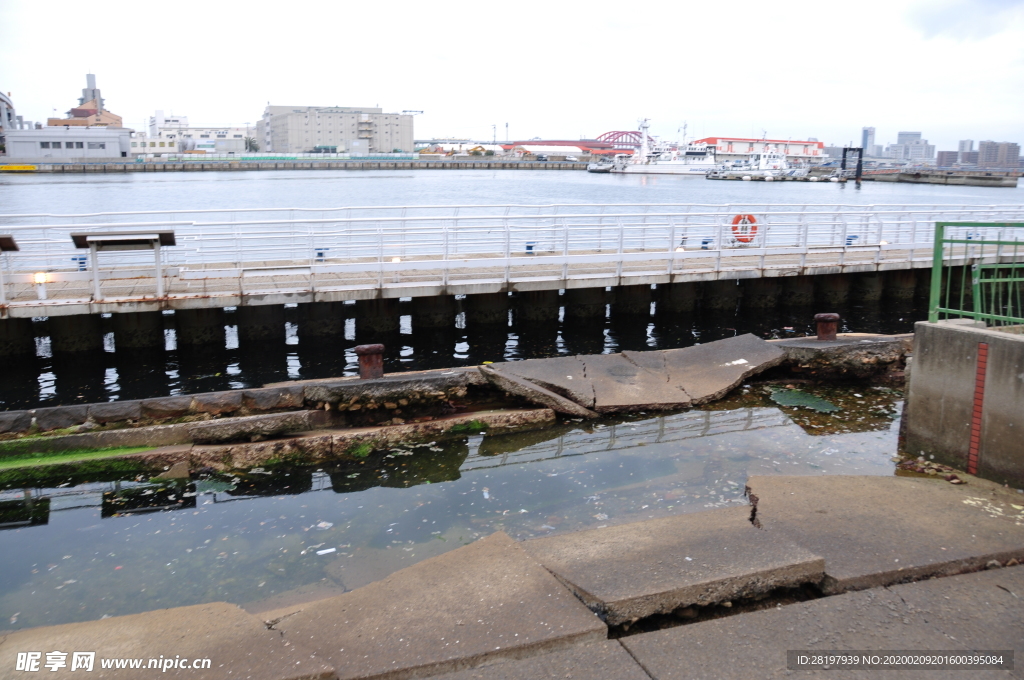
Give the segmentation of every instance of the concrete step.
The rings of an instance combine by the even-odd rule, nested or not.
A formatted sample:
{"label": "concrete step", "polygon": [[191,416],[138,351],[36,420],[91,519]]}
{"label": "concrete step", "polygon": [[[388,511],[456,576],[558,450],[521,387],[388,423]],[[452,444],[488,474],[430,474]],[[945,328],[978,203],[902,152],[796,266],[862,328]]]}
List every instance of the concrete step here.
{"label": "concrete step", "polygon": [[[93,621],[30,629],[12,633],[0,638],[0,676],[13,677],[19,652],[42,652],[39,670],[48,677],[82,676],[97,679],[111,679],[149,677],[188,678],[211,680],[236,677],[254,680],[328,680],[335,677],[334,669],[300,641],[283,639],[280,633],[269,630],[260,619],[231,604],[216,602],[208,604],[154,611]],[[161,656],[165,659],[210,659],[210,668],[146,670],[150,659],[160,661]],[[80,669],[71,671],[73,651],[96,652],[92,673]],[[102,669],[102,659],[142,659],[142,669]],[[47,653],[55,650],[67,651],[66,666],[54,672],[44,667]]]}
{"label": "concrete step", "polygon": [[317,649],[320,656],[337,669],[339,678],[395,678],[418,677],[469,668],[496,659],[519,658],[606,639],[607,631],[602,621],[585,607],[515,541],[499,532],[462,548],[415,564],[379,581],[334,598],[275,613],[275,630],[282,631],[285,640]]}
{"label": "concrete step", "polygon": [[1024,560],[1024,510],[1024,497],[1011,491],[984,490],[979,481],[957,487],[942,480],[868,476],[833,476],[811,477],[754,476],[746,483],[757,503],[757,516],[766,534],[774,540],[789,540],[824,558],[826,567],[825,592],[834,593],[886,585],[934,576],[956,574],[984,567],[990,561]]}
{"label": "concrete step", "polygon": [[611,625],[625,624],[656,614],[667,614],[680,607],[712,604],[765,594],[776,588],[819,582],[824,576],[825,560],[788,540],[782,540],[754,527],[749,520],[752,508],[745,506],[688,514],[525,541],[524,547],[574,592],[588,606]]}
{"label": "concrete step", "polygon": [[1024,608],[1020,605],[1024,590],[1024,567],[1016,567],[885,588],[876,588],[623,638],[620,642],[651,676],[660,680],[753,680],[788,677],[901,678],[1022,678],[1019,669],[1008,675],[1006,670],[816,670],[787,671],[787,650],[860,650],[876,653],[886,650],[930,650],[956,653],[983,650],[1014,650],[1017,665],[1024,650]]}

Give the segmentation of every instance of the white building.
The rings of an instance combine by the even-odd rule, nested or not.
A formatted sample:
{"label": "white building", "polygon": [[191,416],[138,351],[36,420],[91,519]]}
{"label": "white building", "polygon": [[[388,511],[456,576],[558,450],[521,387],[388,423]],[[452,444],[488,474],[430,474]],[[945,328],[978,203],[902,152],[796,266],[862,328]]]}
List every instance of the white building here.
{"label": "white building", "polygon": [[12,130],[5,132],[8,157],[29,160],[49,160],[70,162],[112,158],[128,157],[131,129],[124,128],[69,126],[36,128],[34,129]]}
{"label": "white building", "polygon": [[241,154],[245,152],[245,137],[252,136],[252,128],[238,127],[163,127],[158,129],[157,134],[139,135],[132,139],[131,148],[132,153],[148,153],[152,154],[175,153],[186,151],[203,151],[207,153],[228,154]]}
{"label": "white building", "polygon": [[262,151],[280,153],[307,153],[312,152],[365,154],[388,153],[396,151],[411,153],[414,149],[413,116],[407,114],[383,113],[380,108],[358,107],[297,107],[268,105],[261,120],[257,124],[257,139]]}
{"label": "white building", "polygon": [[156,110],[154,116],[149,117],[149,136],[154,137],[158,137],[162,129],[170,129],[189,128],[187,116],[177,116],[173,115],[165,116],[163,110]]}

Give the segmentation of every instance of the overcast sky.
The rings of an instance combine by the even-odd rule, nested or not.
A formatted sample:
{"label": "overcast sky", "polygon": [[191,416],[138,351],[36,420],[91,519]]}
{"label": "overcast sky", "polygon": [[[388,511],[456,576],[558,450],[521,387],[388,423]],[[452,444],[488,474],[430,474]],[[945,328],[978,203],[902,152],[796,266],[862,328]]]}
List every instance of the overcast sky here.
{"label": "overcast sky", "polygon": [[829,143],[859,142],[862,126],[877,127],[876,143],[895,142],[897,130],[918,130],[941,150],[954,148],[960,138],[1024,142],[1024,0],[870,0],[858,2],[705,2],[639,3],[527,1],[500,3],[438,1],[254,3],[176,1],[171,3],[0,0],[0,89],[11,92],[18,114],[37,121],[76,106],[87,72],[95,73],[109,110],[122,116],[127,127],[141,128],[155,109],[187,115],[193,125],[255,125],[266,105],[381,106],[385,111],[424,110],[415,121],[415,137],[464,136],[476,139],[505,138],[506,122],[512,139],[592,137],[610,130],[635,129],[638,117],[650,117],[653,133],[673,138],[686,120],[691,135],[817,139]]}

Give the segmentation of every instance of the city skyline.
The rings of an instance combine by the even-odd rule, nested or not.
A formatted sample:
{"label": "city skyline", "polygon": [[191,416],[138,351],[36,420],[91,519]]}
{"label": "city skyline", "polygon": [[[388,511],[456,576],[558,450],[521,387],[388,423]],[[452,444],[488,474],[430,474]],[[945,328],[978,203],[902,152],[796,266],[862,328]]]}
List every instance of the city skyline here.
{"label": "city skyline", "polygon": [[[423,110],[416,118],[416,138],[457,136],[477,139],[504,138],[506,122],[511,138],[580,138],[618,129],[635,129],[638,117],[651,118],[651,133],[674,139],[685,121],[692,137],[720,135],[821,140],[830,144],[858,143],[863,126],[876,127],[875,144],[893,143],[899,130],[920,130],[940,150],[955,149],[962,138],[1024,141],[1024,88],[1011,86],[1024,80],[1024,2],[1013,0],[867,2],[858,13],[814,3],[790,3],[788,12],[754,3],[738,3],[739,12],[702,8],[659,8],[657,17],[605,11],[594,5],[586,31],[569,8],[528,4],[500,13],[467,3],[447,2],[441,12],[402,2],[388,25],[363,31],[332,29],[327,39],[304,42],[300,55],[287,47],[312,29],[302,17],[284,16],[270,35],[281,40],[281,53],[267,52],[267,31],[221,27],[172,35],[173,59],[130,59],[125,50],[80,50],[81,34],[112,40],[132,35],[132,26],[165,16],[163,12],[115,1],[103,16],[70,2],[48,36],[48,50],[32,52],[36,34],[26,29],[41,19],[39,5],[12,0],[0,8],[0,38],[13,54],[33,54],[31,59],[6,61],[0,83],[24,118],[41,122],[74,106],[85,73],[96,73],[109,109],[124,117],[125,125],[139,130],[156,109],[185,115],[198,125],[255,125],[266,105],[380,107],[386,112]],[[793,16],[810,29],[805,58],[795,46],[772,58],[752,59],[750,50],[721,49],[749,35],[793,36]],[[813,45],[836,25],[860,39],[826,60]],[[321,5],[317,26],[351,26],[337,6]],[[665,38],[633,48],[633,36],[644,35],[656,18]],[[259,53],[240,48],[248,36],[259,37]],[[133,38],[130,50],[148,49]]]}

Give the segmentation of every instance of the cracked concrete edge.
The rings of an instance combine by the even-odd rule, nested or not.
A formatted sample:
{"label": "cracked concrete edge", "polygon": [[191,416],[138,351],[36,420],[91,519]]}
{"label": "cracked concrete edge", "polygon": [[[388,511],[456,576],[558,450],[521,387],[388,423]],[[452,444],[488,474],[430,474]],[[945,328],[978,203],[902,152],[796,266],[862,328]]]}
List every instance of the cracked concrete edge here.
{"label": "cracked concrete edge", "polygon": [[1024,547],[1018,549],[991,553],[904,569],[890,570],[852,578],[838,579],[827,574],[827,564],[825,578],[822,584],[822,592],[828,596],[880,587],[887,588],[891,586],[971,573],[985,570],[988,563],[996,561],[1002,564],[1014,559],[1024,563]]}
{"label": "cracked concrete edge", "polygon": [[490,383],[499,389],[510,394],[524,398],[533,403],[541,405],[563,414],[590,419],[597,418],[598,414],[570,400],[531,382],[512,375],[501,373],[490,368],[481,366],[479,370]]}
{"label": "cracked concrete edge", "polygon": [[777,357],[753,366],[742,372],[739,377],[726,387],[715,392],[692,400],[692,405],[696,406],[721,399],[748,379],[753,376],[780,365],[786,360],[786,356],[783,352]]}

